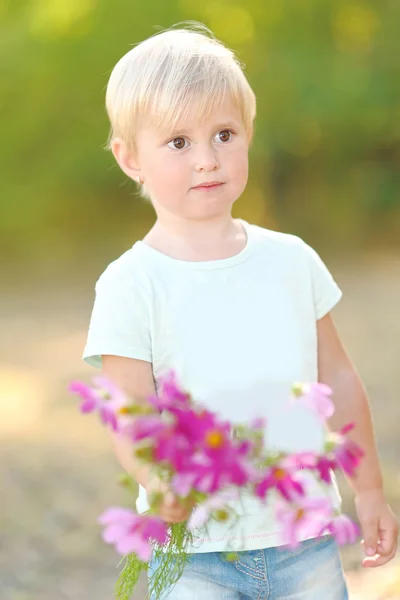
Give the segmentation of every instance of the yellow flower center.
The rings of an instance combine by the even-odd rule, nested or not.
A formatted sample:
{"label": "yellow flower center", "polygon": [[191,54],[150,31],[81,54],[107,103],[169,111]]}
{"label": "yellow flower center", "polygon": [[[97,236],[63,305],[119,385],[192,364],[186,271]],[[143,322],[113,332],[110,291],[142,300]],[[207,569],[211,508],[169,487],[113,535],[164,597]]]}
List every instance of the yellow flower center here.
{"label": "yellow flower center", "polygon": [[229,516],[229,514],[226,510],[222,509],[217,509],[214,513],[215,518],[220,522],[224,522],[228,520]]}
{"label": "yellow flower center", "polygon": [[303,508],[299,508],[296,513],[295,520],[297,522],[301,520],[304,517],[305,511]]}
{"label": "yellow flower center", "polygon": [[300,383],[294,383],[292,387],[292,393],[295,398],[298,398],[303,396],[304,394],[304,389],[302,384]]}
{"label": "yellow flower center", "polygon": [[282,469],[278,468],[274,470],[274,475],[275,479],[279,480],[283,480],[285,478],[286,474],[286,472]]}
{"label": "yellow flower center", "polygon": [[222,446],[224,441],[224,437],[220,431],[214,430],[215,431],[211,431],[206,434],[206,443],[212,448],[218,448]]}

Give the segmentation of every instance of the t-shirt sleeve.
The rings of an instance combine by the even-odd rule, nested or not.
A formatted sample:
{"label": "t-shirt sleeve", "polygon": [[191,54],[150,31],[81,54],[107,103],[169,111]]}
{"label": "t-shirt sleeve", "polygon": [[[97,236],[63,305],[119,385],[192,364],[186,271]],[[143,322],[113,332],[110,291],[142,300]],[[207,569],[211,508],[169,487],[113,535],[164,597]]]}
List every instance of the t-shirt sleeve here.
{"label": "t-shirt sleeve", "polygon": [[86,344],[81,358],[90,365],[100,369],[102,365],[101,355],[106,354],[138,359],[152,362],[151,342],[149,322],[142,297],[139,291],[135,292],[134,286],[129,285],[121,273],[107,268],[97,281],[95,287],[95,298],[89,325]]}
{"label": "t-shirt sleeve", "polygon": [[308,267],[311,279],[312,289],[316,320],[318,320],[325,316],[339,301],[342,297],[342,292],[329,270],[317,252],[303,240],[303,246],[307,255]]}

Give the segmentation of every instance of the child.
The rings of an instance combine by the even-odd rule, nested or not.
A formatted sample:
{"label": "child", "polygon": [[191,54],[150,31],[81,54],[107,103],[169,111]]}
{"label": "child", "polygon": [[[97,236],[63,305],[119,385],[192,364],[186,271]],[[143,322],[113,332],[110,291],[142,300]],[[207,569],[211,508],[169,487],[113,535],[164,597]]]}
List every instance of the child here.
{"label": "child", "polygon": [[[108,146],[124,173],[139,183],[143,195],[150,200],[158,217],[150,232],[106,268],[96,283],[96,296],[83,359],[102,371],[138,400],[154,392],[157,378],[171,369],[193,397],[234,422],[243,422],[255,416],[266,416],[269,446],[289,450],[320,449],[325,431],[306,411],[285,409],[293,381],[322,381],[334,389],[335,414],[328,425],[336,431],[347,422],[357,422],[353,437],[367,453],[352,484],[366,551],[363,566],[379,566],[394,557],[398,527],[393,513],[385,500],[366,392],[339,338],[330,313],[343,294],[317,253],[299,237],[262,228],[231,216],[232,206],[245,189],[248,175],[248,154],[256,108],[255,96],[236,58],[206,28],[190,27],[160,32],[131,49],[115,66],[107,87],[106,104],[112,128]],[[246,497],[243,506],[235,506],[241,517],[233,529],[216,522],[193,543],[189,565],[169,596],[172,600],[257,599],[342,600],[348,597],[338,548],[332,535],[303,540],[297,550],[280,549],[279,527],[270,504],[261,511],[256,500]],[[114,448],[121,465],[135,476],[141,487],[136,507],[140,513],[148,508],[146,492],[162,487],[131,455],[131,445],[114,436]],[[165,489],[165,500],[159,514],[167,523],[187,520],[191,509]],[[335,479],[329,492],[324,492],[310,474],[310,494],[328,493],[338,510],[341,502]],[[235,562],[226,562],[221,553],[231,549],[240,552]],[[150,573],[157,567],[153,560]]]}

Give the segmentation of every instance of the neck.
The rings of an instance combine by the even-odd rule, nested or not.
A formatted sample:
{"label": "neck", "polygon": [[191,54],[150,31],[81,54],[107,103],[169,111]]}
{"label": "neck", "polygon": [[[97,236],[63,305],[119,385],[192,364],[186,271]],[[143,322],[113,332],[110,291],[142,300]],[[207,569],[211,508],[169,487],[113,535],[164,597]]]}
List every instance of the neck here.
{"label": "neck", "polygon": [[219,216],[209,220],[188,220],[175,217],[163,219],[159,214],[156,222],[143,241],[154,248],[171,256],[185,260],[210,260],[222,258],[232,255],[240,251],[246,244],[246,235],[241,224],[230,215]]}

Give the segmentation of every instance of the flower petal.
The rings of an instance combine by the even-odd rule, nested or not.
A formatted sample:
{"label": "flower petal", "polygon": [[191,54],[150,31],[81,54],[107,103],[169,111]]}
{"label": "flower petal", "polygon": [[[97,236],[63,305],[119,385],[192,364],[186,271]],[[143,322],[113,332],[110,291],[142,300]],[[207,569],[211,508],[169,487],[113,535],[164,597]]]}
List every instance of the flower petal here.
{"label": "flower petal", "polygon": [[109,525],[103,530],[102,537],[105,542],[110,544],[114,544],[119,540],[127,535],[127,528],[125,524],[112,524],[114,525]]}
{"label": "flower petal", "polygon": [[192,531],[197,528],[203,526],[207,521],[209,517],[211,512],[207,506],[204,506],[204,503],[194,508],[189,519],[187,523],[187,527],[188,531]]}
{"label": "flower petal", "polygon": [[126,508],[116,507],[109,507],[98,517],[97,522],[103,525],[118,524],[124,524],[129,525],[135,523],[139,517],[136,513],[131,510]]}
{"label": "flower petal", "polygon": [[146,562],[150,559],[152,552],[152,548],[148,541],[144,540],[140,535],[136,534],[131,534],[119,540],[116,544],[116,549],[118,553],[124,555],[134,553],[142,560]]}
{"label": "flower petal", "polygon": [[98,402],[96,398],[92,397],[88,397],[82,400],[80,407],[80,411],[83,413],[88,413],[92,412],[97,408],[98,404]]}
{"label": "flower petal", "polygon": [[189,494],[193,488],[196,477],[196,473],[176,473],[172,480],[172,486],[178,495],[182,497],[182,498],[186,498]]}

